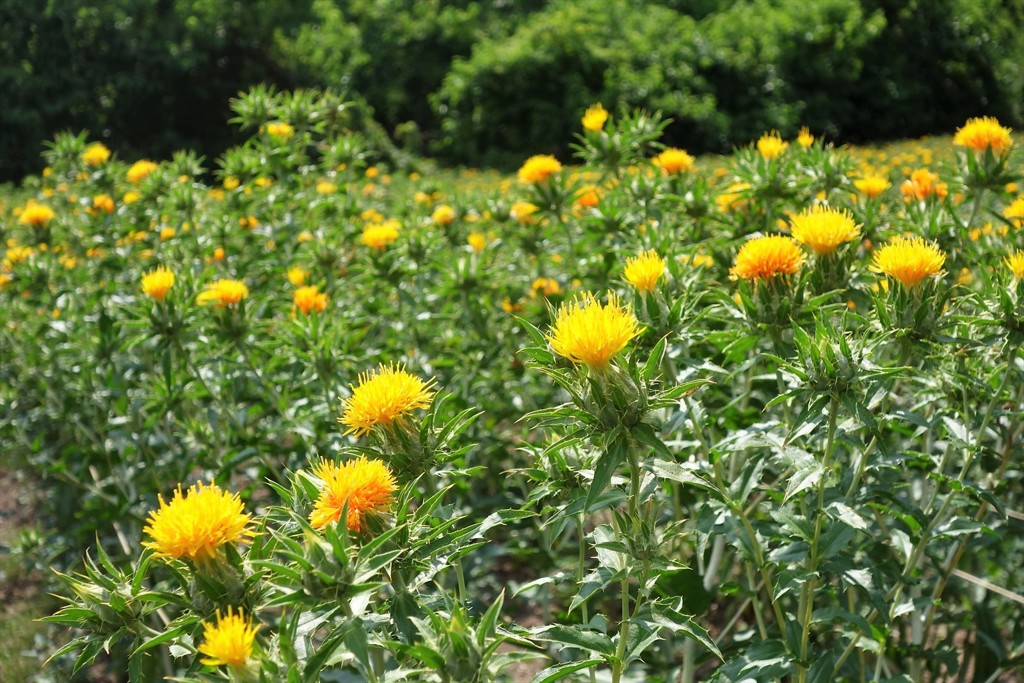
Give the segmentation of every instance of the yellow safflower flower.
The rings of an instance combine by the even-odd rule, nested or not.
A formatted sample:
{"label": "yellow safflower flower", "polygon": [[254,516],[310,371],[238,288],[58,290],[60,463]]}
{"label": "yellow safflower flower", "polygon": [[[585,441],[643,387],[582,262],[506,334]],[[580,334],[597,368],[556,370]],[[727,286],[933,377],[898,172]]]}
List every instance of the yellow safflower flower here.
{"label": "yellow safflower flower", "polygon": [[480,253],[485,249],[487,242],[485,235],[479,232],[474,231],[469,234],[467,238],[467,242],[475,253]]}
{"label": "yellow safflower flower", "polygon": [[377,250],[383,250],[396,241],[398,237],[400,224],[395,220],[391,219],[382,223],[376,223],[368,225],[364,228],[360,241],[365,245]]}
{"label": "yellow safflower flower", "polygon": [[581,121],[584,129],[593,132],[597,132],[602,130],[610,114],[606,111],[601,103],[596,103],[588,108]]}
{"label": "yellow safflower flower", "polygon": [[812,249],[819,255],[830,253],[842,244],[857,239],[860,235],[860,226],[855,224],[851,213],[846,210],[835,209],[821,205],[816,205],[791,218],[791,234],[794,239]]}
{"label": "yellow safflower flower", "polygon": [[802,126],[797,137],[797,141],[800,146],[805,149],[809,147],[813,144],[815,138],[810,132],[808,126]]}
{"label": "yellow safflower flower", "polygon": [[132,184],[137,184],[143,181],[149,175],[158,168],[157,164],[149,160],[138,160],[128,170],[126,174],[126,181]]}
{"label": "yellow safflower flower", "polygon": [[175,275],[167,266],[161,266],[149,272],[143,276],[141,283],[144,293],[157,301],[162,301],[173,286],[175,282]]}
{"label": "yellow safflower flower", "polygon": [[93,167],[98,167],[110,159],[111,151],[102,143],[96,142],[87,146],[81,156],[82,161],[86,164]]}
{"label": "yellow safflower flower", "polygon": [[609,296],[607,304],[603,305],[590,293],[585,293],[571,302],[567,302],[558,309],[555,320],[547,339],[555,353],[577,364],[583,364],[592,370],[602,371],[610,362],[630,341],[641,333],[642,329],[629,307],[622,307],[614,295]]}
{"label": "yellow safflower flower", "polygon": [[538,277],[531,284],[531,298],[536,298],[538,295],[546,297],[554,296],[560,293],[561,289],[559,283],[554,278]]}
{"label": "yellow safflower flower", "polygon": [[953,139],[953,145],[966,147],[977,152],[982,152],[989,147],[995,154],[1001,154],[1012,146],[1011,130],[1000,125],[995,117],[987,117],[973,118],[969,119],[964,126],[958,129]]}
{"label": "yellow safflower flower", "polygon": [[925,278],[942,273],[942,268],[947,257],[938,247],[918,236],[898,236],[893,238],[874,253],[871,270],[884,274],[897,280],[906,288],[913,288],[919,285]]}
{"label": "yellow safflower flower", "polygon": [[144,532],[153,540],[144,542],[144,546],[154,551],[155,557],[166,559],[188,559],[200,562],[213,559],[217,556],[220,546],[235,542],[245,543],[256,533],[248,528],[252,516],[244,512],[244,506],[238,495],[223,491],[214,483],[207,485],[201,482],[192,486],[183,496],[180,484],[169,504],[159,495],[159,509],[150,512]]}
{"label": "yellow safflower flower", "polygon": [[254,626],[251,619],[247,619],[242,608],[236,614],[230,606],[224,615],[218,610],[216,616],[216,623],[202,621],[204,642],[198,647],[199,653],[206,656],[201,659],[202,664],[210,666],[226,665],[237,670],[244,669],[253,652],[253,645],[258,628]]}
{"label": "yellow safflower flower", "polygon": [[349,530],[358,533],[362,532],[364,517],[368,514],[385,512],[392,501],[397,485],[393,475],[383,462],[362,457],[340,464],[321,459],[313,474],[324,483],[309,517],[310,523],[315,529],[322,529],[329,524],[340,520],[343,510],[347,510],[345,524]]}
{"label": "yellow safflower flower", "polygon": [[326,308],[328,302],[328,298],[327,294],[318,292],[318,287],[314,285],[297,288],[294,293],[293,298],[294,307],[307,315],[314,311],[319,312],[323,312]]}
{"label": "yellow safflower flower", "polygon": [[285,140],[290,139],[294,133],[294,128],[288,122],[276,121],[275,122],[271,122],[266,125],[266,131],[268,135]]}
{"label": "yellow safflower flower", "polygon": [[628,259],[625,265],[623,276],[637,291],[644,293],[652,291],[663,274],[666,266],[666,259],[658,255],[656,251],[652,249]]}
{"label": "yellow safflower flower", "polygon": [[443,204],[436,207],[431,214],[431,221],[440,225],[447,225],[453,222],[456,218],[456,213],[453,207]]}
{"label": "yellow safflower flower", "polygon": [[402,367],[391,365],[381,365],[376,370],[360,374],[357,386],[352,387],[352,396],[343,402],[343,412],[339,421],[348,428],[344,434],[366,435],[377,425],[390,425],[403,419],[414,410],[428,407],[435,393],[430,382],[425,382],[407,372]]}
{"label": "yellow safflower flower", "polygon": [[56,215],[53,209],[45,205],[30,200],[23,209],[19,216],[19,223],[23,225],[30,225],[34,227],[45,227]]}
{"label": "yellow safflower flower", "polygon": [[215,302],[220,308],[237,304],[247,297],[249,291],[244,282],[231,279],[219,279],[197,296],[197,304],[204,305]]}
{"label": "yellow safflower flower", "polygon": [[1004,259],[1004,263],[1016,279],[1020,280],[1024,280],[1024,251],[1020,250],[1017,250]]}
{"label": "yellow safflower flower", "polygon": [[553,174],[562,170],[562,166],[558,160],[552,155],[534,155],[526,160],[518,172],[518,178],[522,183],[534,184],[544,182]]}
{"label": "yellow safflower flower", "polygon": [[676,148],[667,148],[654,157],[652,161],[658,167],[667,175],[681,174],[692,170],[694,166],[695,158],[682,149]]}
{"label": "yellow safflower flower", "polygon": [[781,135],[775,130],[765,134],[757,141],[756,146],[760,154],[766,159],[770,160],[779,157],[788,148],[788,143],[782,140]]}
{"label": "yellow safflower flower", "polygon": [[757,281],[794,274],[799,271],[804,262],[804,254],[795,240],[789,237],[778,235],[765,235],[748,240],[741,248],[730,271],[730,276],[734,279],[741,279]]}
{"label": "yellow safflower flower", "polygon": [[870,199],[875,199],[892,185],[886,178],[876,175],[869,175],[854,181],[854,184],[858,191]]}
{"label": "yellow safflower flower", "polygon": [[1003,216],[1017,227],[1024,227],[1024,194],[1016,199],[1003,210]]}

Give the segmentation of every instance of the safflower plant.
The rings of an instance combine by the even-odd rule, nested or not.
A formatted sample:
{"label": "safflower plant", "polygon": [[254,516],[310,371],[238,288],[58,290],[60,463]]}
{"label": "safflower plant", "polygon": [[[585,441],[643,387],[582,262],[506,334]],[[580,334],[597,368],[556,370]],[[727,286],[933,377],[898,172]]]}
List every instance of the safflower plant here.
{"label": "safflower plant", "polygon": [[18,558],[54,570],[49,588],[64,604],[44,619],[49,660],[38,680],[85,680],[93,673],[139,681],[740,681],[1011,680],[1022,659],[1021,443],[1024,438],[1024,275],[1020,139],[991,120],[941,138],[880,149],[836,147],[825,136],[782,129],[721,158],[693,157],[665,138],[666,122],[658,113],[582,109],[574,156],[535,160],[520,174],[443,170],[396,149],[337,93],[260,88],[231,103],[245,140],[209,163],[186,151],[164,160],[125,159],[117,140],[62,133],[46,148],[47,171],[3,192],[0,257],[0,436],[43,492],[37,525],[15,543]]}

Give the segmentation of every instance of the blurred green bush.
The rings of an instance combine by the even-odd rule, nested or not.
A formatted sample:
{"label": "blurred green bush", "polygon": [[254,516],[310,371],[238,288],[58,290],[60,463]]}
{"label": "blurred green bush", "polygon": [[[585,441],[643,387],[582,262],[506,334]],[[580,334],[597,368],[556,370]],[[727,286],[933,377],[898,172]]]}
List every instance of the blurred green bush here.
{"label": "blurred green bush", "polygon": [[637,106],[659,109],[674,120],[664,141],[696,151],[725,151],[773,127],[790,136],[800,124],[843,141],[859,142],[950,130],[971,115],[990,114],[1015,127],[1024,124],[1024,0],[731,0],[582,0],[471,1],[329,0],[218,2],[210,0],[111,0],[86,6],[73,0],[34,3],[0,0],[0,17],[6,30],[0,38],[0,89],[6,105],[0,112],[0,179],[14,179],[39,167],[40,142],[65,129],[88,129],[124,156],[168,157],[173,150],[191,146],[211,158],[238,141],[224,123],[228,98],[255,83],[342,88],[352,100],[365,101],[389,135],[412,152],[428,152],[446,161],[515,165],[529,152],[563,152],[586,105],[599,100],[612,110]]}

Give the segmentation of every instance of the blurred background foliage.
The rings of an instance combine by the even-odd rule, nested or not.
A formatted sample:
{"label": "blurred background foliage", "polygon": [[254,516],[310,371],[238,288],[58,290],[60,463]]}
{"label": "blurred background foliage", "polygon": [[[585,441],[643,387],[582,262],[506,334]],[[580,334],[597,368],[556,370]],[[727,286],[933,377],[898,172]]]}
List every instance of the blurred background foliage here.
{"label": "blurred background foliage", "polygon": [[444,162],[511,167],[532,151],[563,154],[585,106],[600,99],[610,111],[643,105],[673,118],[664,142],[698,152],[723,152],[774,127],[788,137],[802,124],[842,142],[862,142],[948,131],[974,115],[989,114],[1012,126],[1024,126],[1024,0],[527,0],[235,0],[109,0],[86,4],[76,0],[0,0],[0,89],[5,105],[0,111],[0,180],[14,180],[41,167],[40,142],[60,131],[87,129],[124,157],[168,158],[175,149],[192,148],[212,159],[240,140],[228,124],[228,99],[259,81],[287,89],[304,86],[340,88],[365,111],[359,120],[379,122],[378,131],[411,152],[429,154]]}

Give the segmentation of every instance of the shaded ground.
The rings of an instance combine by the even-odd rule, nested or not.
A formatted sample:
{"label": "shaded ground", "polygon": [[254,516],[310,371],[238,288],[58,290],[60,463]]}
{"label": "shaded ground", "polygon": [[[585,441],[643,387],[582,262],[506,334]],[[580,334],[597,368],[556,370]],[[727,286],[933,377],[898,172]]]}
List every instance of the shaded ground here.
{"label": "shaded ground", "polygon": [[11,683],[26,681],[41,669],[45,656],[42,648],[47,647],[44,636],[48,628],[34,620],[52,612],[53,601],[44,591],[44,581],[39,571],[26,567],[18,557],[12,556],[10,549],[17,544],[20,533],[33,525],[34,500],[31,489],[17,471],[0,465],[0,681]]}

